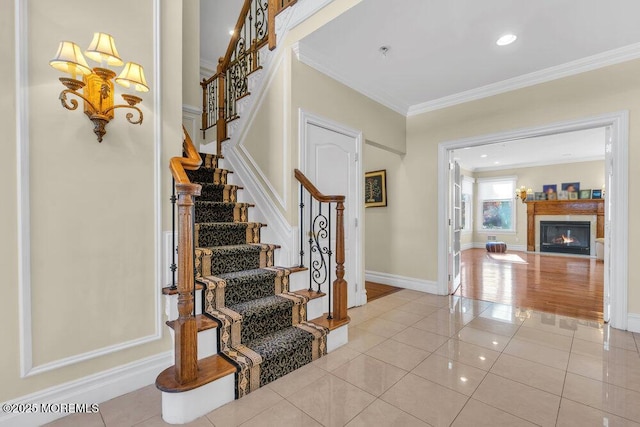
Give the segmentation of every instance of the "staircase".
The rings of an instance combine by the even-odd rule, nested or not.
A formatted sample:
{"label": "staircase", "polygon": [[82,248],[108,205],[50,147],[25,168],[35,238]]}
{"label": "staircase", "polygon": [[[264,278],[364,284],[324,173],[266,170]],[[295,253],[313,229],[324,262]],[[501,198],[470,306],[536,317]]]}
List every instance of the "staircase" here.
{"label": "staircase", "polygon": [[[174,236],[178,235],[177,262],[172,263],[174,284],[162,290],[167,299],[168,325],[174,334],[175,364],[158,375],[155,386],[162,391],[162,411],[164,421],[173,424],[187,423],[234,399],[239,398],[315,360],[348,341],[347,284],[344,278],[344,196],[325,196],[299,170],[294,173],[300,184],[300,266],[274,267],[274,255],[280,246],[261,241],[261,230],[268,225],[250,221],[252,204],[238,202],[238,193],[243,187],[229,183],[228,178],[233,172],[221,167],[222,142],[228,139],[227,126],[239,117],[238,101],[249,96],[248,76],[262,69],[260,57],[265,48],[275,48],[275,17],[297,0],[246,0],[224,59],[220,59],[216,75],[203,82],[203,104],[202,131],[216,127],[217,154],[199,153],[184,129],[183,156],[171,158],[170,165],[177,195],[172,196],[172,203],[177,202],[177,224],[174,216]],[[301,273],[311,266],[307,280]],[[304,211],[303,194],[310,206]],[[308,239],[308,249],[303,249],[303,239]]]}
{"label": "staircase", "polygon": [[[204,167],[187,173],[191,181],[202,186],[201,195],[195,203],[195,231],[197,282],[203,286],[204,315],[215,321],[219,328],[217,349],[236,366],[235,395],[239,398],[272,381],[326,354],[327,328],[307,321],[307,304],[309,300],[324,297],[323,293],[303,291],[289,292],[289,280],[292,269],[273,266],[274,252],[279,246],[260,242],[260,230],[265,224],[248,221],[250,204],[236,202],[238,186],[227,184],[228,171],[218,168],[219,156],[202,154]],[[294,272],[307,269],[295,268]]]}

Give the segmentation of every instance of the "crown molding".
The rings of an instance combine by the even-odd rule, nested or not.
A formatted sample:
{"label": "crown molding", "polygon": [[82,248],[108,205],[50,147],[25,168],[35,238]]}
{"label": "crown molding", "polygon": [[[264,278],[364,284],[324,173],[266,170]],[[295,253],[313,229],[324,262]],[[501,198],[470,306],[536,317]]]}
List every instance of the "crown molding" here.
{"label": "crown molding", "polygon": [[409,106],[403,104],[390,95],[386,94],[374,93],[363,85],[345,77],[323,64],[328,64],[332,62],[322,54],[312,49],[305,45],[297,45],[294,50],[297,58],[303,63],[311,67],[337,81],[349,87],[382,105],[406,117],[409,110]]}
{"label": "crown molding", "polygon": [[634,44],[611,50],[552,67],[484,86],[408,107],[407,116],[412,116],[448,107],[531,86],[605,67],[639,58],[640,54],[640,43]]}

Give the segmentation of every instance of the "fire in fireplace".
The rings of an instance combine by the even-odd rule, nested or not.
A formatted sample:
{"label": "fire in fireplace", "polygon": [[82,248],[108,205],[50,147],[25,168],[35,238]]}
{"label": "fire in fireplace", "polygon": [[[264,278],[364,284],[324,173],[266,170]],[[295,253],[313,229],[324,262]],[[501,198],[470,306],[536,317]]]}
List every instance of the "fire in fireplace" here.
{"label": "fire in fireplace", "polygon": [[545,252],[568,253],[572,254],[589,255],[591,251],[590,244],[591,239],[590,222],[586,221],[540,221],[540,251]]}

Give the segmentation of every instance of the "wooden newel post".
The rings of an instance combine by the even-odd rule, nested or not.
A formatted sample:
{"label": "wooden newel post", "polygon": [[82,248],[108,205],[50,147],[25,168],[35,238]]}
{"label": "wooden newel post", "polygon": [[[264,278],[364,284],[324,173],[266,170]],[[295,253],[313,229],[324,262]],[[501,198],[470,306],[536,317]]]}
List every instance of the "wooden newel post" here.
{"label": "wooden newel post", "polygon": [[178,310],[179,316],[174,325],[175,337],[175,371],[176,381],[180,384],[185,384],[197,379],[198,374],[197,357],[197,327],[193,311],[194,305],[193,292],[195,284],[193,270],[193,251],[194,247],[193,234],[193,220],[192,215],[194,202],[193,197],[200,195],[201,186],[197,184],[186,183],[182,184],[178,183],[175,188],[178,195],[178,229],[179,233],[178,246]]}
{"label": "wooden newel post", "polygon": [[344,237],[344,202],[338,201],[336,207],[336,279],[333,283],[333,318],[339,321],[347,318],[347,283],[344,279],[345,272],[344,267],[345,256]]}

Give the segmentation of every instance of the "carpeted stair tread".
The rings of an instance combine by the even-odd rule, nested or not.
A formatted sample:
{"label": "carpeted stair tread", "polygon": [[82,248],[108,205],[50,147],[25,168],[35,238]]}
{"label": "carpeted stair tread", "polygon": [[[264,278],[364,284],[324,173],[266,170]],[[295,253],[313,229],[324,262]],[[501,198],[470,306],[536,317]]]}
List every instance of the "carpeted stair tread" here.
{"label": "carpeted stair tread", "polygon": [[225,184],[219,184],[209,183],[203,182],[205,183],[198,183],[202,186],[201,193],[197,200],[202,201],[229,202],[235,202],[235,195],[237,191],[240,187],[235,185]]}
{"label": "carpeted stair tread", "polygon": [[218,277],[226,281],[225,296],[225,304],[228,306],[237,304],[248,301],[252,299],[263,298],[274,294],[274,283],[277,273],[273,270],[259,268],[230,273],[220,274]]}
{"label": "carpeted stair tread", "polygon": [[209,247],[220,246],[239,245],[247,243],[259,243],[259,229],[264,225],[260,223],[234,222],[206,222],[206,223],[196,223],[196,245],[199,247]]}
{"label": "carpeted stair tread", "polygon": [[195,205],[195,222],[236,222],[240,221],[245,222],[248,220],[248,213],[247,209],[253,205],[246,203],[227,202],[205,201],[196,200]]}
{"label": "carpeted stair tread", "polygon": [[229,173],[225,169],[217,168],[207,168],[201,167],[200,169],[194,170],[186,170],[187,175],[191,182],[205,183],[209,183],[226,184],[227,174]]}
{"label": "carpeted stair tread", "polygon": [[245,244],[243,245],[236,245],[209,247],[208,249],[212,252],[211,270],[210,274],[216,276],[227,273],[260,268],[260,255],[262,251],[260,245]]}
{"label": "carpeted stair tread", "polygon": [[274,295],[268,297],[256,299],[233,305],[227,305],[228,308],[242,315],[241,342],[245,343],[288,327],[292,326],[292,316],[294,304],[291,300]]}
{"label": "carpeted stair tread", "polygon": [[247,346],[262,356],[263,360],[260,367],[260,385],[261,387],[313,361],[312,350],[313,335],[297,327],[292,326],[248,342]]}

